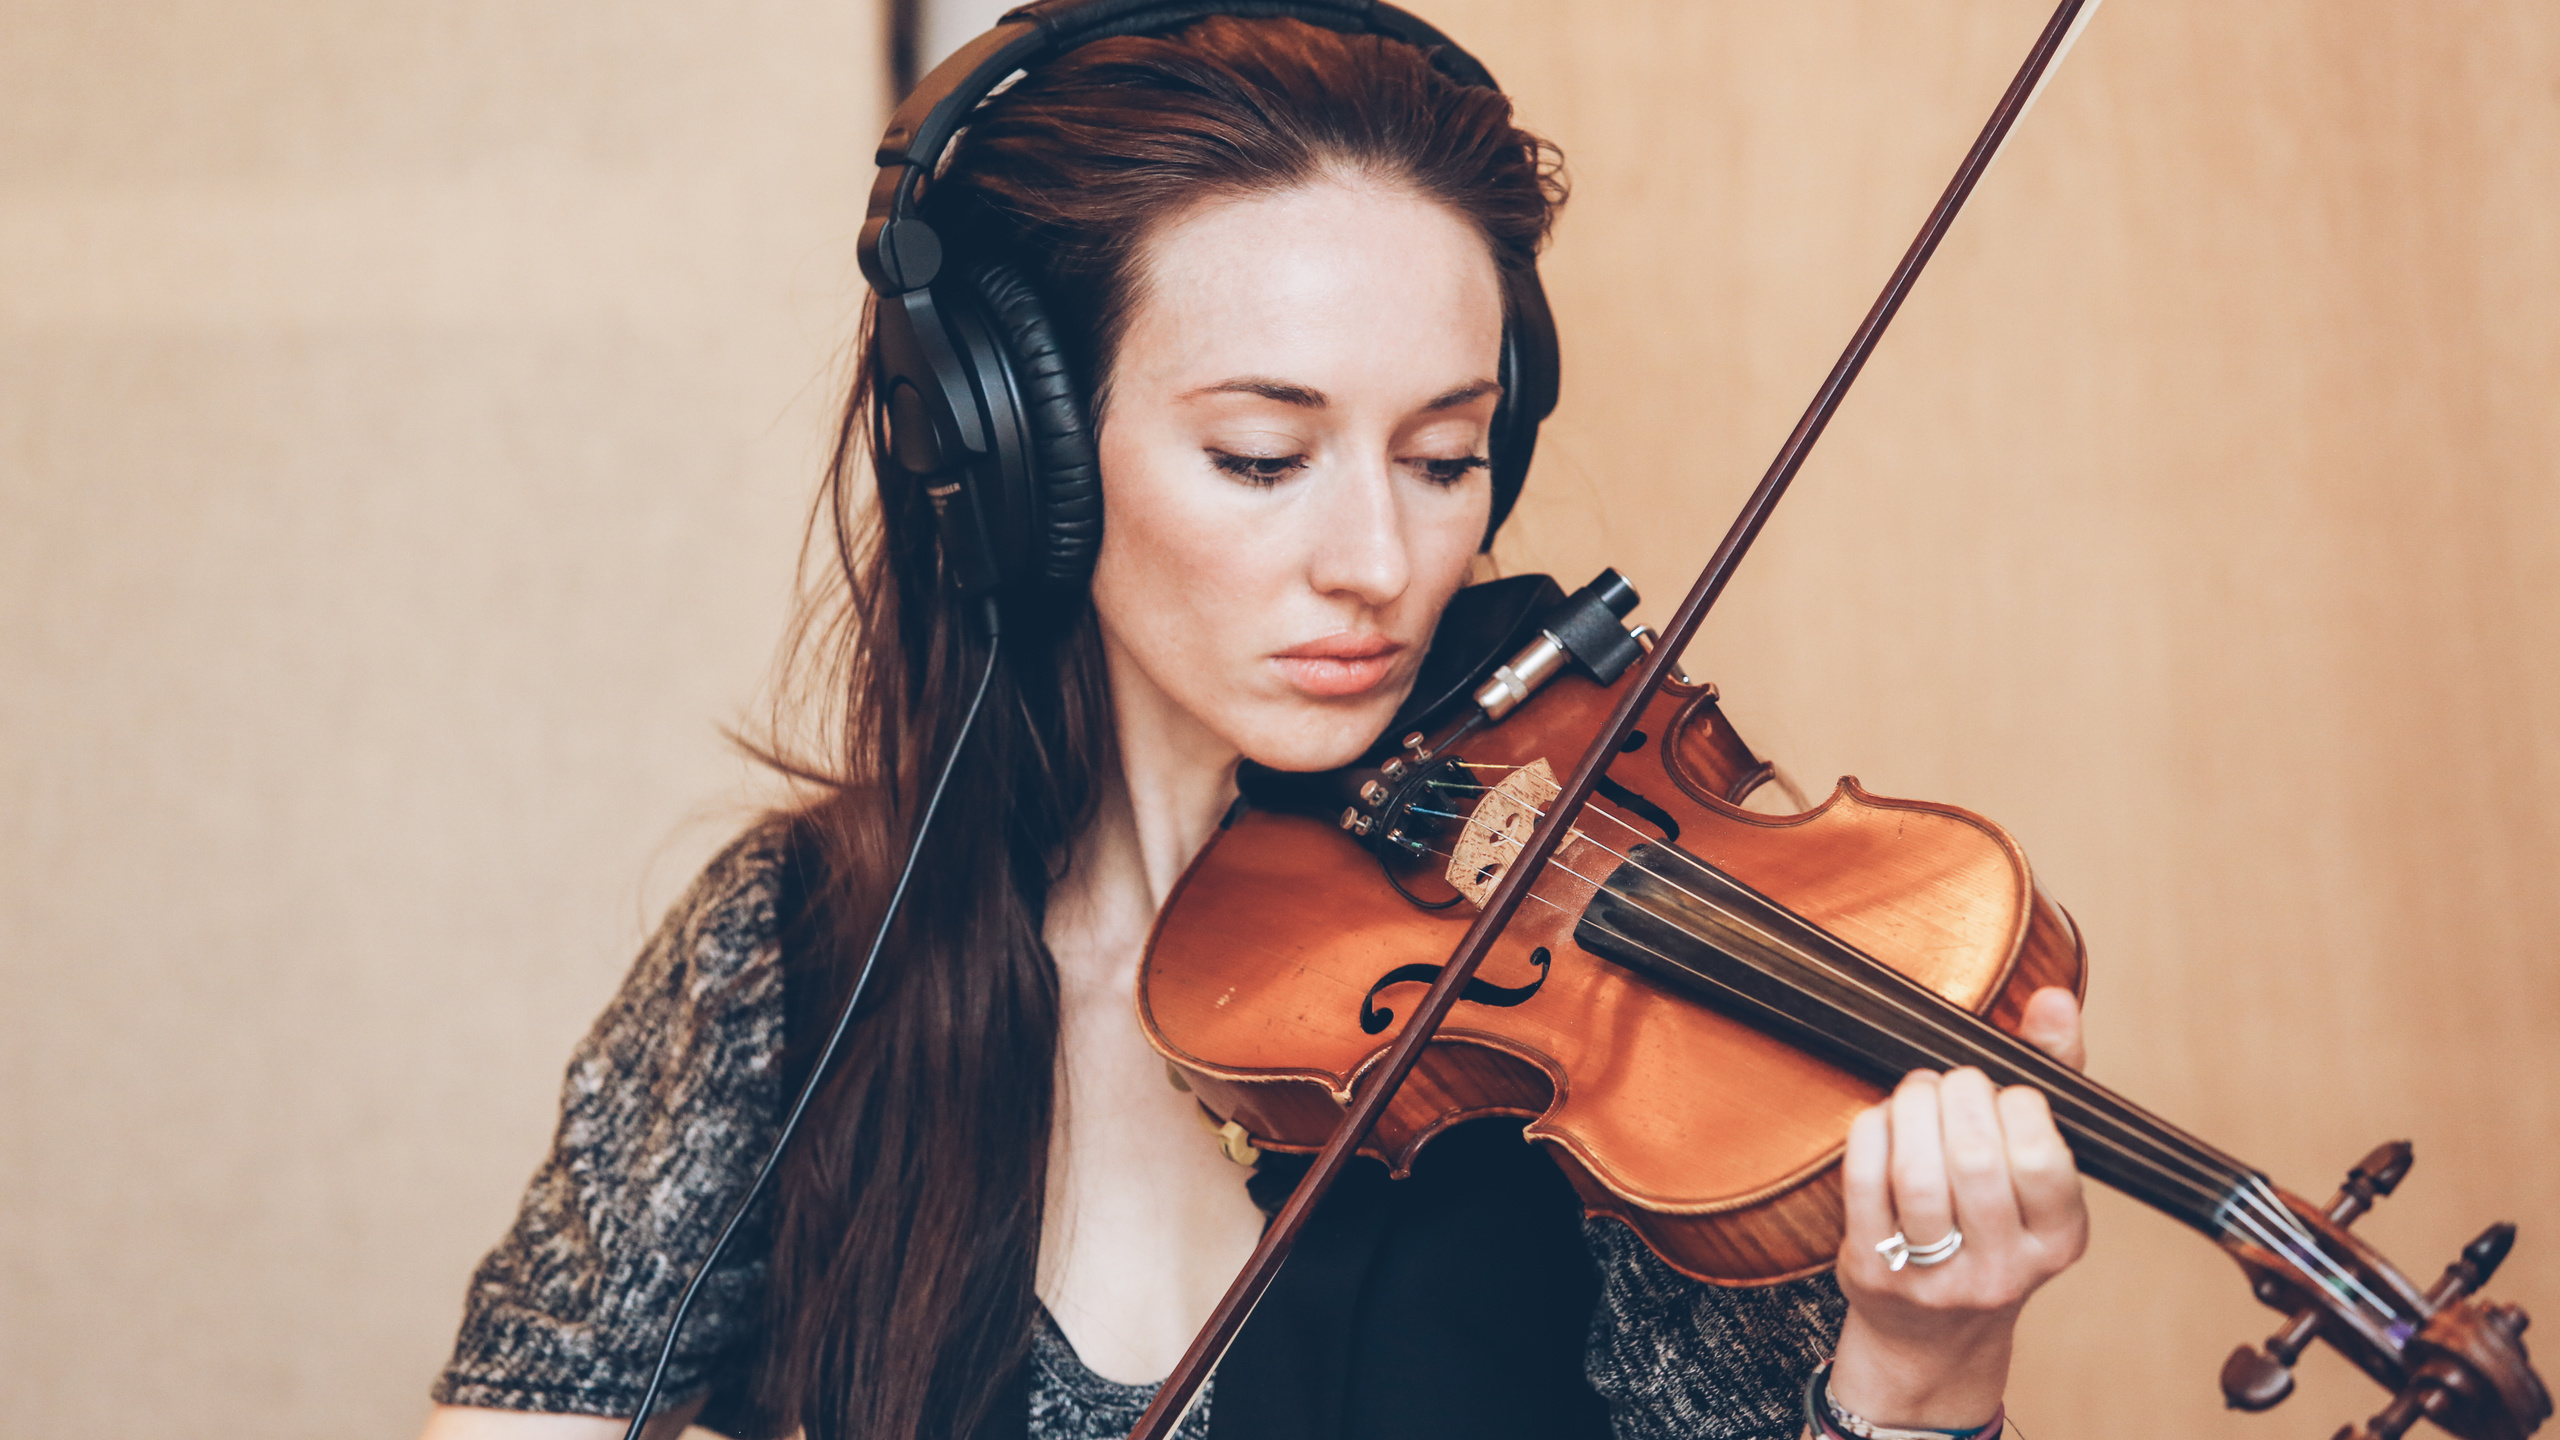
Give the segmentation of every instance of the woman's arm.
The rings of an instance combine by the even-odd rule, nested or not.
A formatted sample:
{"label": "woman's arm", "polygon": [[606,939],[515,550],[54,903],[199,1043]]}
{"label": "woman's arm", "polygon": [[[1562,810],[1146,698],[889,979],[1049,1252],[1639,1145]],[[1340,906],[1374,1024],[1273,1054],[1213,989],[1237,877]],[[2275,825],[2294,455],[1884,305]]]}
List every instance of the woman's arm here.
{"label": "woman's arm", "polygon": [[[2088,1231],[2080,1178],[2041,1093],[2024,1086],[1998,1090],[1978,1070],[1960,1069],[1941,1075],[1915,1071],[1886,1102],[1862,1114],[1853,1124],[1843,1165],[1847,1226],[1836,1274],[1850,1305],[1828,1383],[1840,1407],[1880,1425],[1934,1430],[1984,1426],[2001,1406],[2017,1317],[2031,1293],[2081,1255]],[[2067,991],[2046,988],[2031,998],[2021,1029],[2026,1038],[2077,1069],[2084,1061],[2078,1006]],[[1964,1236],[1957,1254],[1941,1265],[1890,1269],[1877,1243],[1898,1232],[1915,1248],[1941,1240],[1953,1230]]]}

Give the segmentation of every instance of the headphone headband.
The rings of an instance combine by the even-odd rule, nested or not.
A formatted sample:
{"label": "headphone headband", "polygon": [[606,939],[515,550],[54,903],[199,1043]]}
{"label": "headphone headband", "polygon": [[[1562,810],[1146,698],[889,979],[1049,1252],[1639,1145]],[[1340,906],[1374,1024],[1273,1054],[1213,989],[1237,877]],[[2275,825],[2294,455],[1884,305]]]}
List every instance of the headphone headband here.
{"label": "headphone headband", "polygon": [[1295,19],[1339,31],[1380,34],[1422,48],[1440,72],[1467,86],[1500,90],[1487,69],[1431,25],[1399,7],[1370,0],[1045,0],[1034,0],[1005,13],[997,27],[974,39],[937,65],[898,106],[874,156],[878,169],[857,251],[865,279],[884,297],[929,286],[940,270],[943,252],[939,237],[914,213],[919,182],[931,176],[975,109],[1008,78],[1068,49],[1106,37],[1155,33],[1210,16]]}

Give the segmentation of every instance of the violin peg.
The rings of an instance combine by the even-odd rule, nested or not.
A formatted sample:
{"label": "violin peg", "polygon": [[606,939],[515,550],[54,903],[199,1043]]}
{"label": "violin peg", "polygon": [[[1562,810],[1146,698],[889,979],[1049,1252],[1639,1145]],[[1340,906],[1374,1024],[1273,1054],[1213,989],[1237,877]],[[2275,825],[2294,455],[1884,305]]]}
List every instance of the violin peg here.
{"label": "violin peg", "polygon": [[2290,1370],[2285,1364],[2253,1347],[2242,1345],[2233,1350],[2222,1368],[2220,1382],[2228,1408],[2252,1412],[2270,1409],[2292,1394],[2295,1382]]}
{"label": "violin peg", "polygon": [[2499,1222],[2490,1226],[2464,1248],[2457,1260],[2451,1263],[2425,1295],[2431,1308],[2440,1308],[2476,1292],[2487,1284],[2508,1254],[2514,1243],[2516,1228],[2512,1222]]}
{"label": "violin peg", "polygon": [[2516,1234],[2516,1226],[2511,1222],[2499,1222],[2489,1227],[2463,1250],[2460,1263],[2471,1271],[2470,1289],[2477,1290],[2487,1284],[2512,1248]]}
{"label": "violin peg", "polygon": [[2400,1140],[2379,1145],[2350,1170],[2350,1184],[2361,1177],[2378,1196],[2386,1196],[2393,1192],[2412,1166],[2414,1158],[2411,1142]]}
{"label": "violin peg", "polygon": [[2377,1146],[2351,1168],[2344,1183],[2327,1207],[2328,1218],[2341,1225],[2350,1224],[2368,1210],[2376,1199],[2389,1196],[2408,1172],[2415,1160],[2412,1144],[2404,1140],[2390,1142]]}

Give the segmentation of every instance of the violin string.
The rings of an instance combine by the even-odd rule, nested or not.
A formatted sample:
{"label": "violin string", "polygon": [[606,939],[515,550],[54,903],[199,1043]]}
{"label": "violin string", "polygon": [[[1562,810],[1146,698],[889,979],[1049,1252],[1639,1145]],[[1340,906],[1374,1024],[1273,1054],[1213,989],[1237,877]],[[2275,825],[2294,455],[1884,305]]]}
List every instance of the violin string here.
{"label": "violin string", "polygon": [[[1570,827],[1567,833],[1615,857],[1634,869],[1687,896],[1703,907],[1759,935],[1765,940],[1812,967],[1821,969],[1875,1001],[1888,1005],[1908,1019],[1928,1027],[1952,1040],[1961,1048],[1965,1037],[1959,1034],[1950,1034],[1925,1013],[1903,1004],[1892,996],[1878,992],[1854,974],[1840,971],[1818,957],[1807,955],[1727,908],[1680,885],[1677,880],[1659,873],[1599,841],[1578,827]],[[2232,1181],[2210,1169],[2199,1166],[2189,1157],[2179,1155],[2173,1150],[2168,1153],[2191,1169],[2201,1169],[2205,1178],[2201,1182],[2192,1176],[2182,1176],[2155,1154],[2147,1154],[2137,1142],[2154,1139],[2128,1125],[2123,1127],[2131,1132],[2131,1140],[2105,1134],[2097,1122],[2101,1119],[2121,1121],[2120,1117],[2107,1116],[2101,1111],[2082,1122],[2091,1140],[2135,1163],[2146,1166],[2198,1200],[2222,1204],[2230,1194]],[[1488,831],[1499,841],[1519,846],[1515,838],[1472,817],[1453,815],[1449,816]],[[1604,883],[1551,858],[1549,869],[1560,870],[1598,890]],[[1922,1051],[1952,1069],[1962,1059],[1922,1044]],[[1667,917],[1658,917],[1677,928],[1678,922]],[[2096,1109],[2083,1103],[2082,1109]]]}
{"label": "violin string", "polygon": [[[1960,1033],[1952,1033],[1936,1015],[1904,1003],[1896,997],[1879,991],[1858,974],[1841,970],[1819,956],[1805,954],[1783,940],[1750,923],[1727,907],[1697,893],[1670,876],[1662,874],[1632,857],[1605,844],[1577,826],[1569,832],[1641,873],[1674,890],[1706,909],[1748,929],[1807,964],[1850,986],[1871,1000],[1886,1004],[1906,1018],[1943,1033],[1961,1046],[1966,1038]],[[2188,1157],[2180,1157],[2215,1182],[2210,1192],[2217,1200],[2227,1192],[2234,1178],[2219,1174],[2218,1169]],[[1585,815],[1596,813],[1642,837],[1644,832],[1610,810],[1587,805]],[[1590,877],[1568,872],[1596,886]],[[1523,806],[1527,809],[1544,817],[1536,806]],[[2122,1116],[2112,1116],[2120,1124],[2126,1123]],[[1453,817],[1475,823],[1471,817]]]}
{"label": "violin string", "polygon": [[[2277,1198],[2263,1177],[2250,1175],[2234,1198],[2241,1206],[2249,1207],[2272,1222],[2284,1238],[2293,1242],[2292,1250],[2259,1232],[2271,1251],[2302,1269],[2305,1255],[2332,1273],[2335,1283],[2327,1287],[2344,1299],[2349,1291],[2382,1312],[2391,1323],[2405,1320],[2398,1307],[2365,1285],[2360,1278],[2331,1259],[2314,1232],[2294,1212]],[[2247,1219],[2247,1208],[2237,1212]],[[2250,1219],[2254,1231],[2257,1221]]]}
{"label": "violin string", "polygon": [[[2148,1169],[2171,1190],[2183,1192],[2198,1201],[2214,1203],[2216,1225],[2245,1230],[2278,1261],[2289,1265],[2306,1280],[2345,1300],[2359,1297],[2391,1321],[2400,1319],[2396,1308],[2337,1265],[2289,1212],[2277,1212],[2275,1226],[2296,1241],[2289,1246],[2274,1236],[2258,1215],[2233,1207],[2240,1202],[2264,1203],[2255,1193],[2265,1187],[2262,1178],[2247,1176],[2240,1187],[2196,1182],[2135,1147],[2102,1132],[2083,1119],[2083,1140]],[[1641,946],[1641,942],[1612,930],[1628,943]],[[1936,1055],[1939,1062],[1952,1064],[1946,1055]],[[1676,927],[1678,921],[1658,916]]]}
{"label": "violin string", "polygon": [[[1568,835],[1582,840],[1645,875],[1689,898],[1700,906],[1756,934],[1776,948],[1782,949],[1810,968],[1818,969],[1856,990],[1870,1000],[1884,1004],[1905,1018],[1941,1034],[1962,1048],[1967,1037],[1949,1030],[1938,1017],[1877,989],[1856,973],[1843,971],[1820,956],[1809,955],[1724,906],[1601,841],[1577,826],[1569,828]],[[2168,1152],[2191,1170],[2200,1172],[2208,1183],[2186,1186],[2197,1196],[2219,1202],[2228,1194],[2234,1179],[2173,1150]],[[1499,841],[1519,846],[1520,841],[1469,816],[1432,811],[1487,830]],[[2079,1096],[2084,1106],[2134,1133],[2135,1138],[2157,1142],[2117,1116],[2105,1115],[2103,1107],[2087,1105],[2087,1096]],[[2109,1147],[2130,1158],[2142,1158],[2155,1169],[2165,1168],[2158,1159],[2138,1156],[2134,1147],[2120,1141]],[[1604,883],[1551,859],[1550,868],[1560,869],[1598,890]],[[1641,831],[1605,809],[1596,812],[1641,835]],[[1954,1057],[1932,1050],[1933,1057],[1954,1064]],[[1534,805],[1522,808],[1544,816]]]}
{"label": "violin string", "polygon": [[[2236,1193],[2226,1186],[2200,1183],[2168,1174],[2171,1182],[2199,1200],[2214,1201],[2277,1259],[2291,1263],[2297,1270],[2327,1268],[2335,1280],[2322,1286],[2344,1299],[2352,1293],[2396,1321],[2399,1317],[2395,1307],[2333,1263],[2291,1213],[2272,1204],[2263,1194],[2265,1182],[2252,1175]],[[2112,1137],[2092,1132],[2086,1138],[2129,1160],[2144,1160],[2132,1148]],[[2265,1221],[2245,1208],[2234,1208],[2234,1201],[2274,1212],[2268,1216],[2293,1244],[2289,1245],[2270,1232]],[[1598,882],[1560,862],[1551,862],[1550,867],[1598,888]],[[1526,895],[1566,915],[1574,910],[1530,889]],[[1576,827],[1568,833],[1606,851],[1607,847]],[[1425,852],[1455,861],[1454,851],[1432,848]],[[1451,814],[1453,818],[1491,830],[1468,817]],[[1518,842],[1500,831],[1492,831],[1498,839]],[[2165,1169],[2155,1160],[2150,1161],[2155,1170]],[[2320,1284],[2317,1275],[2305,1275]],[[1628,860],[1641,871],[1646,867]]]}
{"label": "violin string", "polygon": [[[2302,1268],[2326,1270],[2332,1283],[2326,1287],[2343,1296],[2351,1292],[2396,1321],[2398,1309],[2332,1260],[2297,1215],[2261,1193],[2265,1183],[2254,1175],[2242,1177],[2236,1186],[2213,1168],[2127,1122],[2122,1116],[2107,1115],[2143,1145],[2128,1145],[2122,1138],[2091,1132],[2089,1137],[2130,1160],[2142,1160],[2166,1178],[2181,1179],[2157,1157],[2164,1152],[2191,1176],[2201,1174],[2203,1183],[2183,1178],[2178,1187],[2200,1198],[2217,1201],[2217,1209],[2242,1222],[2270,1251]],[[1723,906],[1603,843],[1578,826],[1568,832],[1729,920],[1747,927],[1803,962],[1811,964],[1963,1046],[1965,1039],[1929,1014],[1902,1003],[1817,955],[1805,953]],[[1598,813],[1636,834],[1644,833],[1609,809],[1591,806],[1584,813]],[[2269,1225],[2294,1244],[2287,1246],[2267,1231]],[[1942,1061],[1954,1058],[1941,1053],[1935,1056]]]}
{"label": "violin string", "polygon": [[[2251,1174],[2235,1185],[2219,1173],[2220,1168],[2183,1153],[2158,1136],[2146,1134],[2119,1115],[2106,1115],[2156,1152],[2142,1156],[2122,1141],[2094,1133],[2089,1137],[2130,1160],[2139,1160],[2199,1198],[2215,1200],[2218,1214],[2244,1223],[2254,1236],[2280,1257],[2293,1260],[2300,1270],[2304,1256],[2330,1272],[2337,1283],[2327,1286],[2334,1291],[2351,1291],[2396,1320],[2398,1310],[2334,1263],[2295,1214],[2261,1193],[2265,1182]],[[1861,977],[1843,972],[1818,956],[1807,955],[1717,903],[1603,843],[1577,826],[1568,832],[1732,922],[1745,925],[1761,937],[1855,988],[1869,999],[1885,1003],[1906,1017],[1942,1034],[1948,1031],[1946,1025],[1866,983]],[[1638,836],[1645,832],[1611,809],[1587,804],[1585,814],[1596,813]],[[1472,817],[1451,812],[1423,811],[1491,830]],[[1467,769],[1522,768],[1459,760]],[[1596,888],[1597,881],[1559,864],[1562,869]],[[2281,1244],[2268,1230],[2268,1222],[2294,1245]],[[1485,785],[1449,785],[1445,788],[1497,790]],[[1544,810],[1523,802],[1522,808],[1543,818]],[[1518,840],[1494,830],[1495,838],[1518,845]],[[2174,1168],[2160,1162],[2159,1152],[2178,1162]],[[2086,1106],[2087,1096],[2081,1096],[2084,1107],[2105,1115],[2104,1106]],[[2201,1173],[2206,1183],[2196,1183],[2192,1176]],[[2189,1178],[2176,1175],[2178,1170],[2189,1171]],[[1965,1037],[1950,1035],[1961,1046]]]}
{"label": "violin string", "polygon": [[[2172,1174],[2163,1174],[2163,1178],[2175,1189],[2180,1189],[2201,1202],[2220,1202],[2227,1197],[2227,1187],[2219,1184],[2201,1184],[2197,1181]],[[2155,1171],[2166,1171],[2166,1167],[2151,1158],[2146,1158],[2135,1152],[2135,1148],[2107,1135],[2093,1131],[2086,1136],[2093,1145],[2101,1145],[2131,1163],[2146,1163]],[[1553,871],[1561,871],[1588,884],[1598,884],[1580,871],[1575,871],[1570,867],[1552,860],[1548,867]],[[1556,904],[1553,899],[1548,899],[1531,888],[1531,896],[1557,912],[1564,912],[1564,915],[1574,915],[1574,910],[1566,904]],[[2280,1258],[2294,1258],[2284,1246],[2273,1242],[2260,1232],[2260,1243],[2266,1243],[2266,1248]],[[1580,830],[1572,830],[1573,837],[1589,840],[1592,846],[1597,846],[1597,840],[1590,840],[1590,835],[1586,835]],[[1452,851],[1439,851],[1438,847],[1428,853],[1447,858],[1457,858]],[[1942,1061],[1948,1061],[1948,1056],[1934,1056]],[[2330,1286],[2330,1289],[2337,1289],[2337,1286]],[[1508,834],[1502,837],[1508,839]],[[1666,883],[1672,885],[1672,880]]]}
{"label": "violin string", "polygon": [[[2265,1183],[2253,1175],[2225,1179],[2211,1165],[2095,1104],[2085,1094],[2069,1097],[2079,1102],[2086,1137],[2203,1201],[2214,1201],[2218,1216],[2229,1215],[2271,1251],[2297,1268],[2329,1271],[2325,1287],[2343,1298],[2351,1292],[2396,1322],[2401,1318],[2397,1309],[2336,1263],[2292,1212],[2259,1193]],[[1925,1011],[1909,1005],[1817,955],[1807,953],[1754,925],[1746,918],[1603,843],[1575,825],[1568,832],[1716,914],[1751,931],[1804,964],[1820,970],[1964,1049],[1967,1038]],[[1468,815],[1416,808],[1417,812],[1442,816],[1488,831],[1499,842],[1521,845],[1515,838]],[[1585,814],[1597,813],[1640,836],[1645,832],[1608,809],[1586,805]],[[1597,888],[1603,883],[1553,860],[1549,866]],[[2104,1135],[2090,1121],[2101,1117],[2130,1137]],[[1942,1062],[1958,1059],[1924,1045],[1920,1048]],[[2268,1223],[2294,1244],[2286,1245],[2268,1232]],[[1545,811],[1524,802],[1521,808],[1542,818]],[[1540,896],[1551,908],[1566,909]]]}
{"label": "violin string", "polygon": [[[2261,1176],[2249,1176],[2233,1197],[2234,1215],[2274,1256],[2291,1264],[2298,1272],[2325,1268],[2329,1276],[2307,1275],[2339,1298],[2358,1297],[2384,1315],[2387,1323],[2401,1323],[2404,1318],[2396,1305],[2369,1289],[2357,1276],[2333,1261],[2316,1237],[2289,1208],[2282,1205]],[[2267,1227],[2270,1221],[2277,1234],[2270,1234]]]}
{"label": "violin string", "polygon": [[[1574,908],[1539,894],[1533,887],[1523,892],[1526,898],[1533,899],[1569,917],[1575,917],[1578,913]],[[1456,857],[1453,851],[1427,847],[1423,854],[1435,856],[1455,862]],[[1562,870],[1590,883],[1586,878],[1560,865],[1550,865],[1550,870]]]}
{"label": "violin string", "polygon": [[[2155,1158],[2142,1152],[2141,1147],[2124,1142],[2084,1123],[2080,1136],[2082,1144],[2120,1158],[2121,1162],[2137,1170],[2150,1172],[2163,1191],[2185,1198],[2189,1203],[2208,1206],[2221,1201],[2226,1193],[2226,1187],[2202,1183],[2180,1174]],[[1939,1062],[1951,1068],[1957,1062],[1940,1055]],[[1621,935],[1629,944],[1641,946],[1643,942]]]}
{"label": "violin string", "polygon": [[[2331,1273],[2329,1278],[2309,1276],[2341,1299],[2357,1296],[2384,1314],[2390,1323],[2403,1319],[2397,1308],[2365,1286],[2356,1276],[2331,1261],[2295,1215],[2268,1197],[2263,1197],[2264,1181],[2250,1176],[2233,1198],[2240,1203],[2231,1210],[2237,1224],[2244,1227],[2270,1252],[2302,1272],[2313,1267],[2305,1265],[2306,1259]],[[2253,1207],[2275,1222],[2284,1239],[2269,1232],[2263,1219],[2249,1207]]]}

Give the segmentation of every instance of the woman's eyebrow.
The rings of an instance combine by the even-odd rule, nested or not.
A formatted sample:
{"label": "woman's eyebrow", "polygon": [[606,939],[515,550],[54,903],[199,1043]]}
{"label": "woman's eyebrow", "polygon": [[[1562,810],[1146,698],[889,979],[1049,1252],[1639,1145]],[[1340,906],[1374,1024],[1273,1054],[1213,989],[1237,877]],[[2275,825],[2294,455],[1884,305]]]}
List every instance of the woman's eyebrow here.
{"label": "woman's eyebrow", "polygon": [[1503,387],[1495,380],[1481,379],[1455,388],[1427,402],[1422,408],[1427,413],[1464,406],[1488,395],[1499,394]]}
{"label": "woman's eyebrow", "polygon": [[[1198,388],[1179,397],[1186,400],[1212,394],[1231,393],[1247,394],[1300,408],[1323,409],[1331,403],[1324,393],[1311,387],[1267,377],[1238,377]],[[1499,394],[1503,387],[1495,380],[1481,379],[1458,386],[1428,401],[1420,409],[1426,413],[1462,407],[1490,394]]]}
{"label": "woman's eyebrow", "polygon": [[1265,377],[1240,377],[1197,388],[1179,397],[1186,400],[1212,394],[1227,393],[1248,394],[1296,407],[1311,409],[1325,409],[1330,402],[1323,392],[1307,386]]}

